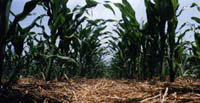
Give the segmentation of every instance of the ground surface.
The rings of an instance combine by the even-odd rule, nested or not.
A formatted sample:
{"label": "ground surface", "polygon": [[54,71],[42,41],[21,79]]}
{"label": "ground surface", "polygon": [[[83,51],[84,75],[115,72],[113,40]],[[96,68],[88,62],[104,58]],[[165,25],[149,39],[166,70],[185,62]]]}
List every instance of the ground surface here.
{"label": "ground surface", "polygon": [[25,103],[50,103],[59,102],[66,103],[70,102],[75,103],[99,103],[103,102],[110,103],[135,103],[133,102],[151,103],[200,103],[200,79],[188,78],[180,79],[182,78],[177,78],[175,82],[171,84],[167,82],[160,82],[158,78],[155,78],[151,81],[144,81],[125,79],[112,80],[103,78],[99,79],[93,79],[73,78],[67,79],[61,82],[55,81],[51,82],[47,82],[43,80],[31,78],[20,78],[17,83],[12,86],[12,89],[4,90],[6,89],[0,89],[0,99],[1,103],[7,102],[8,103],[20,103],[18,102]]}

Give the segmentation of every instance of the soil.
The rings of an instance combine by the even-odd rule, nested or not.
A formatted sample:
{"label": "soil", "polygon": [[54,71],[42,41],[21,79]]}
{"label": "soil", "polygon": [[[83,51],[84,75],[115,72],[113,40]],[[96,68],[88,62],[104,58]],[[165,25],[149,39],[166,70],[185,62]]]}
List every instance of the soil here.
{"label": "soil", "polygon": [[0,102],[3,103],[103,103],[101,102],[110,103],[135,103],[139,102],[144,103],[200,103],[200,79],[196,78],[187,77],[181,78],[177,78],[174,83],[169,83],[167,78],[166,81],[159,81],[159,77],[155,78],[150,81],[144,81],[133,79],[117,79],[113,80],[113,79],[100,78],[96,79],[74,78],[70,78],[70,79],[66,77],[66,79],[62,81],[45,81],[40,79],[32,78],[20,78],[16,84],[12,85],[12,87],[8,89],[0,89]]}

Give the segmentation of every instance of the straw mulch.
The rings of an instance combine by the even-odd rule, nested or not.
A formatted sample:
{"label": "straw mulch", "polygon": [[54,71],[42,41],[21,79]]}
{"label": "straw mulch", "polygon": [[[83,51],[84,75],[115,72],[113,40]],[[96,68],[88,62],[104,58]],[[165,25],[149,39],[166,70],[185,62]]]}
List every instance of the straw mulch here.
{"label": "straw mulch", "polygon": [[141,81],[133,79],[122,79],[114,80],[102,78],[100,79],[94,79],[74,78],[70,78],[70,79],[66,77],[65,81],[60,82],[56,81],[47,82],[43,80],[32,78],[20,78],[16,84],[12,86],[12,89],[8,90],[0,89],[0,100],[3,102],[7,102],[12,103],[16,102],[29,103],[52,103],[56,102],[67,103],[100,103],[104,102],[109,103],[131,103],[135,102],[150,103],[154,102],[155,103],[195,103],[200,103],[200,79],[189,78],[177,78],[174,83],[162,82],[155,78],[150,81]]}

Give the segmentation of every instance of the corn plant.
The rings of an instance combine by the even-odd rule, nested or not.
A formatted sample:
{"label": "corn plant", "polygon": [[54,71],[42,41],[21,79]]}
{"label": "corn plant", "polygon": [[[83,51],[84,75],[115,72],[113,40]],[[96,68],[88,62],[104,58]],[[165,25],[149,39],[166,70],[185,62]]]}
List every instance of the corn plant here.
{"label": "corn plant", "polygon": [[78,36],[81,41],[81,46],[79,50],[80,54],[79,62],[81,66],[80,67],[80,76],[85,77],[97,77],[101,75],[102,77],[103,73],[103,69],[100,67],[104,65],[102,61],[102,56],[103,56],[105,51],[104,50],[102,47],[102,43],[100,43],[100,37],[109,34],[110,32],[105,31],[105,28],[108,26],[105,26],[105,23],[110,22],[112,22],[112,20],[108,20],[99,19],[95,20],[89,20],[87,21],[88,23],[86,27],[84,28],[79,28],[78,32]]}
{"label": "corn plant", "polygon": [[[197,24],[190,24],[191,28],[190,31],[194,32],[194,39],[195,39],[194,43],[191,43],[192,49],[191,47],[192,53],[191,55],[193,56],[190,58],[189,57],[190,64],[192,68],[188,69],[187,72],[188,72],[187,75],[189,75],[193,74],[195,76],[199,77],[200,73],[199,68],[199,62],[200,52],[199,54],[200,50],[200,40],[199,42],[200,38],[200,34],[199,31],[200,29],[198,24],[200,23],[200,18],[198,17],[191,17],[191,19],[195,21]],[[192,8],[196,7],[199,12],[200,10],[200,6],[198,4],[194,3],[191,5],[191,9]]]}
{"label": "corn plant", "polygon": [[[119,35],[119,42],[117,43],[110,41],[112,45],[111,47],[118,51],[113,61],[115,70],[114,71],[120,72],[115,75],[121,73],[119,77],[123,76],[123,75],[127,76],[130,72],[132,77],[134,73],[135,74],[139,74],[135,76],[145,79],[147,75],[150,79],[154,76],[159,75],[163,80],[163,75],[165,70],[164,67],[169,69],[170,77],[170,81],[173,82],[175,78],[176,72],[174,65],[175,61],[174,54],[175,49],[179,44],[179,42],[175,42],[176,33],[175,32],[178,20],[176,15],[179,5],[178,0],[164,0],[160,1],[158,0],[154,0],[154,4],[149,0],[145,0],[146,11],[147,15],[147,23],[144,24],[141,30],[139,24],[135,18],[135,12],[127,1],[128,0],[122,0],[122,4],[116,2],[114,5],[119,8],[122,14],[122,19],[118,25],[117,30],[113,30]],[[112,7],[107,5],[107,9]],[[115,64],[118,62],[120,64]]]}
{"label": "corn plant", "polygon": [[0,81],[1,85],[2,83],[1,81],[4,69],[3,63],[4,59],[4,51],[6,43],[6,39],[5,38],[7,37],[7,33],[9,28],[9,15],[10,7],[12,0],[2,0],[4,1],[0,1],[0,27],[1,25],[0,33],[1,31],[0,38]]}
{"label": "corn plant", "polygon": [[[116,53],[114,60],[112,61],[113,63],[112,68],[116,77],[126,77],[130,78],[133,77],[134,74],[138,72],[139,57],[141,52],[141,34],[139,31],[139,24],[136,19],[135,16],[135,12],[131,6],[127,1],[128,0],[123,0],[122,3],[114,3],[115,6],[121,11],[122,15],[122,20],[118,22],[117,29],[113,31],[118,35],[119,38],[116,38],[112,37],[115,41],[115,42],[111,41],[110,42],[111,46]],[[116,40],[118,40],[117,44],[116,44]],[[107,4],[106,6],[108,7]]]}
{"label": "corn plant", "polygon": [[[11,83],[12,83],[14,79],[18,73],[22,66],[21,55],[22,54],[24,41],[27,36],[29,33],[30,29],[34,27],[35,25],[35,23],[40,17],[33,21],[33,23],[29,26],[25,28],[21,28],[21,26],[17,23],[20,21],[24,20],[36,6],[39,1],[38,0],[32,1],[30,1],[25,4],[23,12],[17,15],[11,12],[15,17],[14,21],[9,23],[10,6],[12,1],[13,0],[4,1],[6,0],[2,1],[1,2],[1,16],[0,23],[2,26],[1,33],[1,48],[0,46],[2,53],[1,51],[1,55],[4,55],[5,45],[6,47],[7,43],[11,42],[14,47],[15,53],[18,60],[16,63],[16,68],[15,66],[14,71],[8,82],[9,83],[6,83],[4,87],[6,87]],[[4,69],[1,67],[1,73],[0,78],[2,78],[2,74]],[[1,60],[2,62],[4,58],[4,56],[1,56]],[[1,61],[0,65],[1,66],[3,66],[3,64]]]}
{"label": "corn plant", "polygon": [[[3,28],[1,30],[3,34],[1,34],[1,45],[2,51],[1,55],[2,57],[1,62],[2,60],[1,66],[3,67],[3,60],[5,65],[9,66],[9,61],[13,63],[11,67],[14,68],[14,71],[10,78],[9,82],[5,85],[7,86],[13,81],[19,71],[21,71],[27,75],[34,74],[38,74],[38,72],[42,72],[43,74],[47,75],[47,80],[50,80],[52,75],[53,70],[54,66],[56,70],[59,71],[59,68],[63,66],[63,62],[70,62],[75,64],[78,63],[73,59],[69,57],[73,57],[76,58],[76,54],[80,51],[77,50],[78,46],[71,48],[69,47],[75,44],[77,44],[77,40],[71,38],[77,30],[81,23],[85,21],[87,17],[83,16],[83,15],[87,9],[96,6],[97,2],[90,0],[86,0],[87,4],[83,7],[77,6],[72,12],[66,5],[69,0],[61,0],[57,1],[53,0],[49,1],[41,0],[42,1],[36,0],[26,2],[23,12],[17,15],[11,12],[11,14],[16,17],[13,22],[8,23],[8,16],[9,14],[11,1],[2,1],[1,4],[5,4],[5,6],[0,6],[2,7],[1,12],[1,24]],[[32,10],[36,7],[36,5],[42,6],[47,12],[47,14],[42,15],[35,19],[31,25],[25,28],[23,28],[17,23],[22,20],[28,16]],[[50,28],[51,33],[50,35],[45,32],[45,26],[35,23],[39,20],[43,20],[41,19],[45,16],[49,17],[48,25]],[[42,28],[43,32],[38,34],[29,32],[35,26],[39,28]],[[22,52],[24,49],[25,40],[27,39],[26,43],[28,44],[29,52],[25,51],[25,56],[22,56]],[[10,50],[11,45],[8,45],[10,41],[14,47],[15,52],[9,52]],[[8,52],[6,57],[4,60],[4,52],[6,44],[8,49],[5,52]],[[56,40],[60,38],[59,44],[58,48],[56,45]],[[36,39],[40,35],[42,39],[38,40]],[[3,68],[1,68],[1,79],[3,72]],[[17,55],[10,58],[9,59],[9,55]],[[73,48],[76,52],[70,52]],[[34,42],[38,43],[35,47]],[[48,60],[48,63],[43,62]],[[100,32],[99,29],[96,33]],[[9,23],[9,28],[7,27]],[[33,34],[36,36],[31,36]],[[70,43],[74,41],[75,43]],[[14,60],[7,60],[12,59]],[[79,41],[78,44],[79,46]]]}
{"label": "corn plant", "polygon": [[[33,39],[38,43],[36,47],[32,43],[32,41],[29,41],[31,50],[37,53],[29,54],[34,56],[33,60],[38,63],[42,61],[48,61],[48,62],[35,65],[36,66],[29,66],[32,68],[39,74],[40,71],[45,74],[47,80],[53,79],[53,78],[58,76],[59,78],[65,74],[69,76],[95,77],[99,75],[103,75],[103,69],[99,68],[104,65],[101,60],[104,51],[101,47],[101,43],[100,42],[99,37],[108,33],[109,32],[104,32],[105,28],[106,28],[105,23],[113,21],[111,20],[105,20],[101,19],[93,20],[89,20],[86,16],[82,15],[90,8],[94,7],[99,3],[92,0],[86,0],[86,5],[82,7],[81,6],[77,6],[71,10],[71,9],[67,8],[66,4],[68,3],[68,0],[58,1],[41,1],[39,4],[48,12],[45,16],[49,17],[48,25],[52,34],[47,34],[43,25],[36,25],[41,28],[44,29],[42,33],[38,34],[45,40],[37,40],[37,38]],[[87,25],[83,27],[83,22],[87,23]],[[41,68],[44,70],[39,70],[36,68]],[[46,50],[43,49],[45,45]],[[56,47],[56,43],[58,44]],[[44,65],[48,64],[48,66]]]}
{"label": "corn plant", "polygon": [[[48,18],[49,16],[48,26],[49,26],[51,31],[50,38],[50,43],[48,46],[48,47],[50,50],[49,56],[47,57],[51,57],[49,59],[48,67],[47,80],[50,80],[51,78],[51,74],[53,70],[53,66],[52,66],[54,61],[54,57],[58,57],[60,59],[64,59],[64,58],[64,57],[60,58],[60,56],[56,56],[60,48],[61,55],[65,56],[69,56],[70,56],[69,53],[72,49],[69,47],[73,45],[71,43],[73,38],[72,38],[74,34],[80,25],[81,23],[85,21],[87,17],[83,16],[83,15],[88,8],[95,7],[97,4],[98,3],[92,0],[86,0],[86,5],[82,7],[77,6],[76,9],[75,7],[72,13],[71,11],[66,5],[68,2],[68,0],[63,0],[55,1],[57,0],[52,0],[50,1],[44,1],[42,4],[42,5],[47,12]],[[58,38],[59,36],[60,38],[59,47],[56,47],[56,41]],[[71,58],[69,58],[68,57],[68,61],[75,61]],[[77,50],[74,51],[77,52]],[[66,57],[65,58],[66,59],[67,59]]]}

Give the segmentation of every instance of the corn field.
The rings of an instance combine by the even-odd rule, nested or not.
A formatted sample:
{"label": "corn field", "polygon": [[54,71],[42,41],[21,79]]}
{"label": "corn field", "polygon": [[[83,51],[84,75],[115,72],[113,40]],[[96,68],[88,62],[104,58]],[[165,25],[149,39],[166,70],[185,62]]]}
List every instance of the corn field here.
{"label": "corn field", "polygon": [[[136,18],[135,11],[131,5],[127,0],[122,0],[122,3],[113,3],[109,1],[105,1],[103,4],[93,0],[85,0],[86,5],[69,8],[67,5],[69,0],[33,0],[26,2],[26,3],[22,12],[18,14],[13,13],[11,10],[11,6],[12,0],[1,0],[0,4],[0,83],[5,87],[7,87],[16,81],[20,76],[27,77],[45,78],[48,81],[56,78],[61,80],[65,74],[70,77],[96,78],[100,78],[104,77],[109,78],[126,78],[151,79],[155,76],[159,76],[160,80],[164,80],[168,75],[170,78],[170,83],[174,81],[176,77],[192,76],[193,77],[200,77],[200,32],[199,34],[200,17],[187,18],[193,20],[199,25],[188,23],[183,23],[180,28],[177,28],[178,18],[184,10],[179,7],[179,0],[154,0],[154,3],[149,0],[144,0],[146,8],[147,20],[144,24],[140,24]],[[88,11],[99,5],[103,5],[105,9],[112,11],[114,16],[115,12],[114,6],[121,12],[121,20],[107,19],[90,19],[89,16],[91,15]],[[45,11],[45,13],[32,20],[32,23],[26,27],[22,27],[19,22],[24,21],[37,6],[42,7]],[[195,38],[195,41],[186,41],[183,39],[187,32],[192,32],[192,34]],[[113,23],[115,27],[112,32],[107,30],[107,23]],[[106,65],[105,56],[112,54],[112,60],[108,63],[111,65]],[[199,11],[200,5],[193,3],[189,8],[197,8]],[[49,19],[46,27],[41,21],[46,18]],[[31,31],[34,27],[42,30],[42,32]],[[14,16],[14,20],[12,21],[8,19],[10,15]],[[183,30],[184,27],[189,27],[182,33],[176,31]],[[47,26],[51,33],[46,33]],[[3,79],[9,80],[6,83],[2,82]],[[102,44],[101,40],[107,41]]]}

